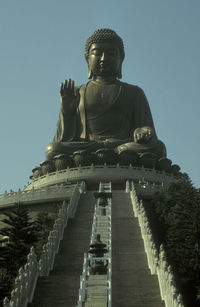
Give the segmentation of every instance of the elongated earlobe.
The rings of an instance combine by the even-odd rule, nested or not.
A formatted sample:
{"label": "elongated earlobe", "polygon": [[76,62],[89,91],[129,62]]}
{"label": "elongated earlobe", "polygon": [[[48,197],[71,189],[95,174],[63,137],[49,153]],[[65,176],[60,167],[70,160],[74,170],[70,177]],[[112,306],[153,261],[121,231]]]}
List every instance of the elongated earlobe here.
{"label": "elongated earlobe", "polygon": [[120,67],[117,73],[117,78],[120,79],[122,78],[122,65],[120,65]]}
{"label": "elongated earlobe", "polygon": [[93,75],[93,74],[90,68],[88,68],[88,79],[92,79]]}

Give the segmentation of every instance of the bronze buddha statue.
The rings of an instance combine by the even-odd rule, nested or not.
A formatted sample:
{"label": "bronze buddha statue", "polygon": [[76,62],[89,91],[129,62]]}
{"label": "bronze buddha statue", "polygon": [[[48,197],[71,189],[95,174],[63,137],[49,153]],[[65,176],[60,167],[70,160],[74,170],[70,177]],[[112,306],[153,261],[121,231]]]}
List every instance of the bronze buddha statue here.
{"label": "bronze buddha statue", "polygon": [[155,154],[159,158],[166,157],[166,149],[164,144],[157,138],[151,113],[147,99],[142,89],[137,86],[128,84],[118,80],[122,77],[121,69],[124,56],[124,48],[122,39],[113,31],[109,29],[99,29],[86,41],[85,50],[85,57],[88,67],[88,78],[91,80],[86,84],[76,87],[71,79],[60,84],[60,99],[61,103],[57,125],[57,130],[53,142],[46,146],[46,157],[49,161],[59,154],[71,154],[78,150],[85,150],[92,152],[102,148],[107,148],[112,149],[118,154],[125,152],[135,152],[139,154],[147,152]]}

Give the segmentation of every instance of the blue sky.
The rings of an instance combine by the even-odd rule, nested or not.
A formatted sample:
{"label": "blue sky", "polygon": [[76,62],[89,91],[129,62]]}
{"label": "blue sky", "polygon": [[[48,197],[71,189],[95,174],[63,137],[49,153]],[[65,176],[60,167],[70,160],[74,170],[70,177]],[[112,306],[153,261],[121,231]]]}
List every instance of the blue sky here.
{"label": "blue sky", "polygon": [[65,79],[72,78],[77,85],[87,82],[87,67],[83,56],[85,41],[97,28],[107,27],[113,29],[124,39],[126,57],[123,66],[123,81],[140,86],[145,92],[149,102],[158,136],[166,145],[169,158],[175,163],[180,165],[183,172],[188,173],[196,187],[200,187],[200,174],[199,159],[200,155],[199,128],[200,105],[199,100],[200,68],[200,0],[123,0],[80,1],[56,0],[0,0],[0,42],[1,46],[0,61],[0,138],[1,142],[0,163],[0,194],[6,190],[22,188],[28,181],[32,168],[45,159],[44,149],[54,136],[59,108],[59,83]]}

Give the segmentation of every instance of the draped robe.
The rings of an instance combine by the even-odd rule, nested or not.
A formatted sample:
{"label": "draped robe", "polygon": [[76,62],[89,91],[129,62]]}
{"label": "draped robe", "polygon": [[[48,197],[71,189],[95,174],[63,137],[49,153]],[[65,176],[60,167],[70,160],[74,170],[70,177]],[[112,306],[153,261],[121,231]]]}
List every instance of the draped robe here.
{"label": "draped robe", "polygon": [[[135,129],[140,127],[149,126],[155,131],[151,113],[147,99],[142,89],[137,86],[121,82],[119,82],[119,91],[115,100],[108,105],[104,104],[100,110],[95,115],[95,108],[93,108],[93,114],[87,114],[86,105],[86,94],[87,83],[75,88],[77,95],[78,105],[75,111],[71,114],[66,114],[61,108],[60,110],[57,125],[57,129],[53,142],[89,142],[91,139],[96,141],[109,139],[124,140],[124,143],[133,141],[133,133]],[[90,132],[88,128],[88,127],[90,127]],[[155,132],[155,138],[157,138]]]}

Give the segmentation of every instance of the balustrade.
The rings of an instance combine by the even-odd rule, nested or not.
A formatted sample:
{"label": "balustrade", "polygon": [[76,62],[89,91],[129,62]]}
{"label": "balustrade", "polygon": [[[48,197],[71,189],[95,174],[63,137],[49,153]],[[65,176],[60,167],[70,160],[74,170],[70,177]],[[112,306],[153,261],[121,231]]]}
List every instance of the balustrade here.
{"label": "balustrade", "polygon": [[99,188],[99,192],[95,197],[97,196],[97,201],[94,212],[92,230],[90,243],[90,251],[84,254],[83,272],[80,277],[80,281],[79,298],[77,303],[77,307],[86,306],[89,301],[96,307],[97,302],[101,302],[101,306],[106,306],[111,307],[111,290],[112,268],[112,263],[111,259],[112,253],[111,227],[112,229],[111,216],[111,184],[100,183]]}
{"label": "balustrade", "polygon": [[68,208],[64,200],[63,205],[59,211],[58,216],[55,222],[52,230],[49,234],[47,242],[42,249],[42,253],[41,257],[39,261],[37,261],[37,257],[35,253],[34,247],[31,247],[30,252],[27,257],[27,262],[24,266],[19,269],[18,274],[15,280],[14,287],[12,291],[10,300],[6,297],[3,303],[3,307],[26,307],[28,302],[31,302],[33,298],[37,280],[39,276],[48,276],[53,267],[54,263],[55,256],[58,252],[60,241],[62,240],[65,227],[67,226],[68,219],[74,216],[81,193],[85,191],[85,183],[76,184]]}
{"label": "balustrade", "polygon": [[136,192],[136,189],[133,182],[126,185],[126,191],[130,190],[130,198],[131,198],[134,216],[138,218],[142,236],[144,243],[145,251],[147,255],[148,264],[152,274],[157,274],[160,288],[161,296],[164,301],[166,307],[184,307],[181,295],[178,292],[176,287],[173,273],[170,265],[168,264],[163,246],[162,244],[158,253],[153,239],[151,230],[142,200],[139,202]]}
{"label": "balustrade", "polygon": [[171,173],[167,173],[153,169],[150,169],[142,167],[137,167],[130,165],[128,166],[116,164],[117,165],[96,165],[92,164],[87,166],[83,166],[79,165],[78,167],[73,168],[69,168],[50,173],[34,179],[26,185],[25,190],[30,190],[33,186],[39,188],[46,185],[53,184],[51,185],[66,182],[67,180],[71,182],[75,182],[83,180],[90,180],[94,179],[94,177],[99,179],[99,181],[104,180],[105,176],[110,180],[114,180],[118,179],[124,180],[130,178],[136,180],[143,178],[148,181],[153,181],[161,183],[162,181],[165,183],[174,180],[179,179]]}
{"label": "balustrade", "polygon": [[36,189],[26,190],[21,191],[20,189],[16,192],[8,192],[10,193],[5,192],[5,193],[0,195],[0,206],[16,203],[21,202],[33,202],[37,200],[46,200],[50,199],[55,198],[55,194],[58,197],[62,197],[66,196],[67,193],[72,193],[75,186],[69,185],[71,186],[58,185],[60,186],[47,187],[49,186],[40,189]]}

